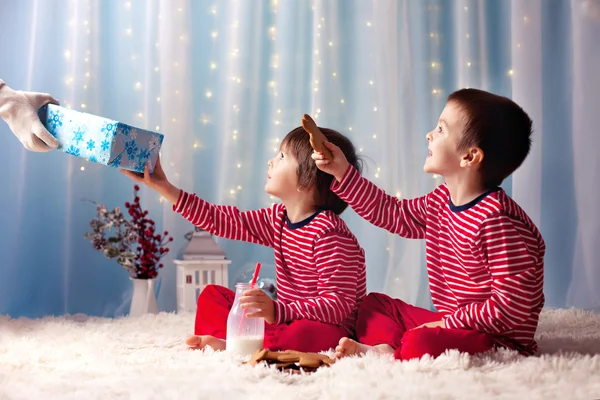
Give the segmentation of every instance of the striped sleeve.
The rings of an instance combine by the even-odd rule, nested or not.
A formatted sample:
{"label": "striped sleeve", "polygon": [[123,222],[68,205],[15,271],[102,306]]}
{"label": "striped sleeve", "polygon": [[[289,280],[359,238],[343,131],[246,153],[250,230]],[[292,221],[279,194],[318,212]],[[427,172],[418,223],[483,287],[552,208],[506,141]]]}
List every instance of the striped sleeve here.
{"label": "striped sleeve", "polygon": [[328,232],[317,238],[314,245],[314,255],[318,276],[317,287],[318,297],[284,303],[279,301],[275,303],[275,318],[277,324],[299,319],[306,319],[340,325],[347,319],[356,306],[356,295],[361,265],[359,261],[362,257],[362,250],[357,242],[346,235],[336,232]]}
{"label": "striped sleeve", "polygon": [[173,209],[196,226],[218,236],[229,239],[249,242],[273,247],[272,209],[263,209],[241,212],[237,207],[231,206],[213,205],[203,200],[194,194],[187,193],[181,189],[178,200]]}
{"label": "striped sleeve", "polygon": [[484,263],[488,266],[492,281],[490,298],[481,303],[473,303],[460,308],[453,313],[444,317],[445,326],[449,328],[472,329],[496,335],[503,334],[513,329],[528,320],[531,316],[534,308],[543,299],[543,282],[541,276],[536,273],[536,258],[528,252],[527,243],[529,235],[519,231],[511,219],[505,215],[500,214],[486,219],[483,223],[475,245],[481,249]]}
{"label": "striped sleeve", "polygon": [[350,166],[340,182],[334,179],[330,189],[350,205],[358,215],[375,225],[406,238],[421,239],[425,238],[427,196],[407,200],[388,195],[374,184],[362,176],[354,167]]}

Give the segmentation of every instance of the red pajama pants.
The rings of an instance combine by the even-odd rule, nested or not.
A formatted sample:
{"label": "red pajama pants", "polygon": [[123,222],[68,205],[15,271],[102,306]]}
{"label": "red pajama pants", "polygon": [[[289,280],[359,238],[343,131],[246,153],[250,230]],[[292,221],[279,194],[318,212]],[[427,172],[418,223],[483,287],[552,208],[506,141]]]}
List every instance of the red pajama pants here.
{"label": "red pajama pants", "polygon": [[364,298],[359,309],[356,329],[359,342],[372,346],[386,343],[395,349],[394,358],[402,360],[420,358],[426,354],[436,357],[442,354],[445,350],[452,349],[471,354],[488,351],[493,347],[493,340],[490,335],[473,330],[436,328],[423,328],[411,330],[423,324],[441,320],[444,314],[428,310],[410,305],[398,299],[393,299],[386,295],[378,293],[372,293]]}
{"label": "red pajama pants", "polygon": [[[303,319],[276,325],[272,325],[265,322],[265,334],[264,347],[272,351],[289,350],[308,352],[316,352],[325,351],[336,347],[342,337],[348,336],[346,330],[341,326]],[[207,285],[198,297],[195,325],[195,335],[210,335],[220,339],[226,339],[226,331],[228,314],[233,305],[235,293],[226,287],[215,285]]]}

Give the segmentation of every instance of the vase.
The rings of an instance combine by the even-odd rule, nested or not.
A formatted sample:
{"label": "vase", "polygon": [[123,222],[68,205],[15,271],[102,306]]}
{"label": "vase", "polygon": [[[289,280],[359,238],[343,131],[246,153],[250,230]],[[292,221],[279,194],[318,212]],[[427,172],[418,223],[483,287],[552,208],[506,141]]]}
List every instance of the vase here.
{"label": "vase", "polygon": [[136,317],[150,313],[154,314],[158,313],[158,309],[156,299],[154,288],[154,283],[155,279],[138,279],[130,278],[133,284],[133,290],[130,308],[130,317]]}

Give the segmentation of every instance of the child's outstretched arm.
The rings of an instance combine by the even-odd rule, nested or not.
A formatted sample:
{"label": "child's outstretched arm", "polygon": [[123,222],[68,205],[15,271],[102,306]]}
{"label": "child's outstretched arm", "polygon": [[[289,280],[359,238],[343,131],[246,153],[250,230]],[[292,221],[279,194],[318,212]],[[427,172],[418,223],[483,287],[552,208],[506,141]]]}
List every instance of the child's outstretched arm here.
{"label": "child's outstretched arm", "polygon": [[359,215],[371,223],[403,237],[421,239],[425,239],[427,196],[420,197],[408,200],[389,195],[365,178],[352,166],[348,162],[340,148],[329,142],[325,142],[325,146],[332,152],[332,160],[325,159],[321,153],[314,152],[312,157],[319,169],[334,176],[335,180],[331,183],[331,190],[350,205]]}
{"label": "child's outstretched arm", "polygon": [[491,296],[482,293],[483,300],[488,297],[486,301],[477,302],[461,307],[453,313],[443,317],[446,328],[472,329],[496,335],[500,335],[517,327],[531,317],[534,309],[544,301],[543,292],[543,272],[539,265],[541,261],[528,251],[528,246],[538,247],[538,243],[534,239],[522,234],[526,229],[521,230],[519,224],[505,215],[499,214],[484,221],[480,234],[474,243],[474,252],[480,254],[482,259],[488,266],[492,281]]}
{"label": "child's outstretched arm", "polygon": [[272,216],[275,210],[271,209],[264,209],[242,212],[234,206],[222,206],[210,204],[197,196],[186,192],[176,187],[169,182],[162,168],[159,156],[154,172],[150,174],[147,165],[144,174],[140,174],[122,169],[121,172],[137,182],[147,185],[173,204],[173,209],[196,226],[218,236],[233,240],[246,241],[272,247],[273,243]]}
{"label": "child's outstretched arm", "polygon": [[328,232],[321,235],[314,243],[314,255],[318,276],[317,286],[318,290],[318,296],[311,298],[293,301],[288,303],[275,302],[275,319],[277,324],[300,319],[307,319],[337,325],[342,324],[354,309],[356,304],[357,292],[364,291],[365,287],[359,287],[361,271],[364,266],[364,254],[356,240],[338,232]]}

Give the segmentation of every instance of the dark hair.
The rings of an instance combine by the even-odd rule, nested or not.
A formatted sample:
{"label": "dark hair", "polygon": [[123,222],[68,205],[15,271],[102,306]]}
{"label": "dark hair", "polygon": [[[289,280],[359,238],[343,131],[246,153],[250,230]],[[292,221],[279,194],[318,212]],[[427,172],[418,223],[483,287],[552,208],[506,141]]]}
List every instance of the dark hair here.
{"label": "dark hair", "polygon": [[490,189],[498,186],[523,163],[529,152],[531,145],[532,121],[524,110],[513,101],[508,98],[477,89],[461,89],[449,95],[447,101],[456,103],[465,114],[466,120],[465,130],[457,146],[457,151],[462,151],[472,147],[480,147],[484,154],[480,170],[485,187]]}
{"label": "dark hair", "polygon": [[[347,208],[348,204],[336,195],[330,188],[333,178],[333,176],[322,171],[317,168],[315,162],[311,157],[313,149],[310,143],[310,135],[301,127],[297,127],[286,135],[281,144],[282,149],[283,148],[296,158],[298,165],[297,174],[300,188],[308,188],[315,187],[315,206],[322,210],[330,210],[339,215]],[[349,163],[360,172],[362,172],[362,164],[355,150],[353,143],[343,135],[335,130],[319,127],[321,131],[325,136],[327,140],[340,148]]]}

